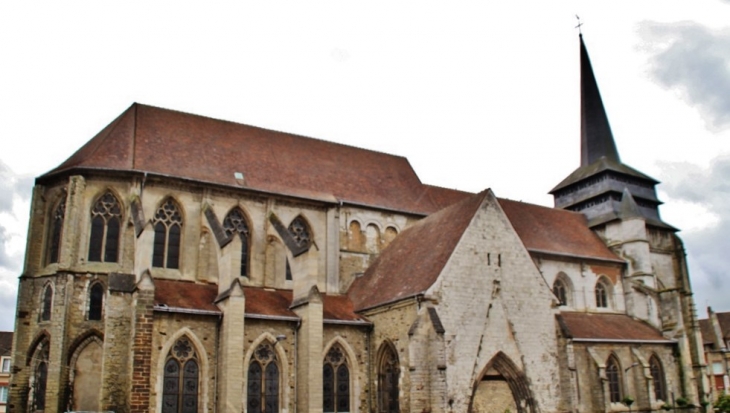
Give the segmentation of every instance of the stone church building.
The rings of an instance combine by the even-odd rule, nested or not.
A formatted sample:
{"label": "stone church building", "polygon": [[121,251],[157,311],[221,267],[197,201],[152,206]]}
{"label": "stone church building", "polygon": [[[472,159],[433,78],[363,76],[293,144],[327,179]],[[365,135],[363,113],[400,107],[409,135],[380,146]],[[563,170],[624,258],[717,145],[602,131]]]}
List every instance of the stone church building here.
{"label": "stone church building", "polygon": [[138,104],[133,105],[63,163],[35,180],[25,265],[20,279],[9,408],[13,412],[113,411],[118,413],[427,412],[584,412],[629,411],[624,401],[634,399],[632,410],[657,411],[676,396],[699,406],[707,394],[706,369],[683,247],[675,229],[660,218],[655,180],[620,161],[582,37],[580,41],[582,121],[580,166],[553,189],[555,208],[500,199],[489,189],[473,194],[423,184],[404,157]]}

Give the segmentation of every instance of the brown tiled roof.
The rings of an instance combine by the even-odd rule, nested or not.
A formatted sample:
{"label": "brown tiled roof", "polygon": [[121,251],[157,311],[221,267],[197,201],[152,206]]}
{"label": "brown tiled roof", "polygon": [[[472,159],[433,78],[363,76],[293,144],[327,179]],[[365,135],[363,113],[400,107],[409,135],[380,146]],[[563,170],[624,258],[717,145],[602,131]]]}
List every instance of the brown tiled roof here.
{"label": "brown tiled roof", "polygon": [[730,312],[724,312],[722,313],[715,313],[718,319],[718,320],[723,338],[724,341],[728,341],[730,338]]}
{"label": "brown tiled roof", "polygon": [[[192,282],[155,279],[155,305],[164,308],[188,310],[200,310],[221,313],[214,303],[218,294],[218,286],[210,284],[197,284]],[[299,317],[289,308],[292,302],[292,291],[288,290],[270,289],[255,287],[243,287],[246,300],[245,314],[250,315],[297,318]],[[352,303],[347,296],[334,296],[323,294],[323,316],[325,320],[344,321],[357,321],[366,322],[368,321],[354,312]]]}
{"label": "brown tiled roof", "polygon": [[201,182],[239,187],[233,173],[240,172],[244,177],[244,187],[255,190],[333,202],[339,201],[421,214],[433,212],[438,209],[428,195],[429,189],[423,186],[406,158],[300,136],[138,104],[134,104],[63,163],[41,178],[72,169],[91,169],[133,171],[183,178]]}
{"label": "brown tiled roof", "polygon": [[703,341],[703,345],[714,345],[714,334],[712,326],[709,319],[701,319],[698,320],[700,328]]}
{"label": "brown tiled roof", "polygon": [[218,286],[210,284],[198,284],[191,282],[154,279],[155,293],[155,306],[165,306],[178,309],[210,311],[215,312],[220,312],[214,302],[218,293]]}
{"label": "brown tiled roof", "polygon": [[541,252],[620,262],[624,262],[608,248],[600,238],[588,227],[586,217],[579,213],[504,199],[499,199],[500,204],[527,249],[532,252]]}
{"label": "brown tiled roof", "polygon": [[424,184],[424,193],[431,203],[435,207],[434,212],[447,207],[474,195],[473,193],[452,189],[444,188],[426,184]]}
{"label": "brown tiled roof", "polygon": [[646,341],[653,342],[658,341],[671,342],[662,335],[660,331],[654,328],[647,323],[623,314],[570,312],[563,312],[556,316],[563,332],[567,337],[576,339],[615,341]]}
{"label": "brown tiled roof", "polygon": [[12,348],[13,332],[0,332],[0,356],[12,356]]}
{"label": "brown tiled roof", "polygon": [[394,239],[362,276],[356,279],[351,286],[348,293],[358,311],[414,296],[424,292],[435,282],[482,202],[490,191],[488,190],[464,200],[433,214],[409,227]]}

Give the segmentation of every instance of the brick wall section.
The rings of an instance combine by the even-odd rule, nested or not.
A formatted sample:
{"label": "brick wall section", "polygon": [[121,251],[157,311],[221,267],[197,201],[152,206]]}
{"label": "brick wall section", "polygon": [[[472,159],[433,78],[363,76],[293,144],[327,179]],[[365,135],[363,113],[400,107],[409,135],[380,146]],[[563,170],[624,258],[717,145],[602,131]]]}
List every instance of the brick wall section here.
{"label": "brick wall section", "polygon": [[151,384],[152,380],[151,367],[151,359],[153,324],[154,287],[150,279],[144,275],[135,294],[134,333],[132,343],[132,374],[131,389],[130,412],[135,413],[148,412],[153,408],[150,404]]}

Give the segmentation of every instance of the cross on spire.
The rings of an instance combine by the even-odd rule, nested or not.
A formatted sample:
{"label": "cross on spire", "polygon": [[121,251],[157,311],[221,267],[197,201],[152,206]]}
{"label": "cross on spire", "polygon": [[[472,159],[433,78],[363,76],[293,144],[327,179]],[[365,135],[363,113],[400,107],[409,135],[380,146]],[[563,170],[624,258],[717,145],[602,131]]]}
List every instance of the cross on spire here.
{"label": "cross on spire", "polygon": [[578,22],[578,24],[574,27],[577,28],[579,31],[579,35],[582,36],[582,29],[581,27],[583,24],[580,19],[580,17],[576,14],[575,16]]}

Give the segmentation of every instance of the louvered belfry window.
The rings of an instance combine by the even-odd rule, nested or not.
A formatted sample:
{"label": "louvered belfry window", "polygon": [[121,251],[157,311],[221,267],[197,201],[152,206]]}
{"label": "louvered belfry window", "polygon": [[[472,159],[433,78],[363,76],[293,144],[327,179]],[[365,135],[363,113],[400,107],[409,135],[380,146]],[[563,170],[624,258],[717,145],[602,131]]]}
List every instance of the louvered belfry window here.
{"label": "louvered belfry window", "polygon": [[197,413],[198,407],[199,369],[197,356],[188,338],[184,336],[175,342],[167,357],[164,369],[162,413]]}
{"label": "louvered belfry window", "polygon": [[118,253],[121,219],[121,210],[119,202],[111,192],[107,192],[98,200],[91,211],[91,230],[88,261],[93,262],[118,262]]}
{"label": "louvered belfry window", "polygon": [[250,413],[273,413],[279,411],[279,394],[280,384],[279,369],[276,354],[270,343],[262,343],[256,349],[249,364],[247,386],[247,411]]}
{"label": "louvered belfry window", "polygon": [[324,362],[323,373],[323,402],[324,412],[350,412],[350,397],[349,370],[342,350],[339,345],[334,345],[328,352]]}
{"label": "louvered belfry window", "polygon": [[181,232],[183,221],[179,208],[172,198],[168,198],[159,208],[154,217],[154,227],[155,233],[153,249],[153,267],[157,267],[175,269],[179,268],[179,260],[181,240]]}
{"label": "louvered belfry window", "polygon": [[225,232],[228,237],[238,235],[241,241],[241,255],[240,276],[248,276],[249,239],[249,228],[246,221],[245,216],[239,208],[232,209],[224,220],[223,225]]}

